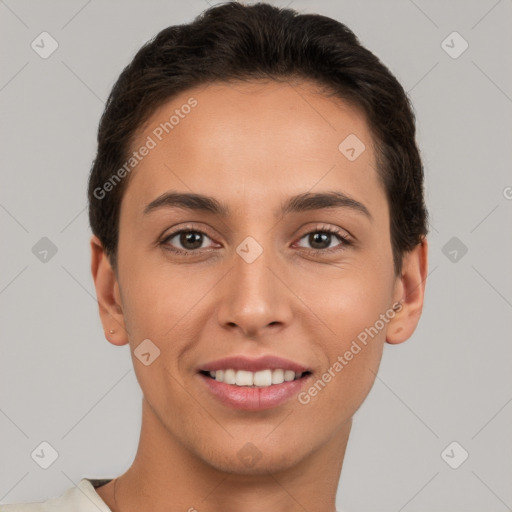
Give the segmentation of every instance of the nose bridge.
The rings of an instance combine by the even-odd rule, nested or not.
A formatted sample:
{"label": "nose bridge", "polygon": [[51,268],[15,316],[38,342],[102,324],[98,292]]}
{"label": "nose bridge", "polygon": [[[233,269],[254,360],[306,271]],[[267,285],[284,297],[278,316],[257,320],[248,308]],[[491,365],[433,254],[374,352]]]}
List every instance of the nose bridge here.
{"label": "nose bridge", "polygon": [[274,254],[270,235],[261,235],[260,240],[266,239],[261,243],[252,237],[246,237],[237,247],[233,262],[233,267],[226,282],[219,311],[219,322],[223,325],[236,325],[248,335],[254,335],[270,325],[285,324],[289,322],[291,317],[290,298],[286,292],[286,288],[275,275],[278,271],[276,267],[278,260]]}

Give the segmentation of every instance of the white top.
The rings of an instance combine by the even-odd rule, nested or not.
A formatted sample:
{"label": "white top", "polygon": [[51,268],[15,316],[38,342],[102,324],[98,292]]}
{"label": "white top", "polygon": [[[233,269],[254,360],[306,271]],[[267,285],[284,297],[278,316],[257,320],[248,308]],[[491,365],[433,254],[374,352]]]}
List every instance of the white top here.
{"label": "white top", "polygon": [[107,479],[91,479],[83,478],[76,487],[72,487],[59,496],[48,499],[43,502],[38,502],[11,504],[0,505],[0,512],[112,512],[96,491],[95,488],[107,483],[111,480]]}
{"label": "white top", "polygon": [[[72,487],[58,497],[51,498],[43,502],[38,502],[11,504],[0,505],[0,512],[112,512],[96,491],[95,488],[108,483],[111,479],[91,479],[83,478],[76,487]],[[336,509],[340,512],[344,511]]]}

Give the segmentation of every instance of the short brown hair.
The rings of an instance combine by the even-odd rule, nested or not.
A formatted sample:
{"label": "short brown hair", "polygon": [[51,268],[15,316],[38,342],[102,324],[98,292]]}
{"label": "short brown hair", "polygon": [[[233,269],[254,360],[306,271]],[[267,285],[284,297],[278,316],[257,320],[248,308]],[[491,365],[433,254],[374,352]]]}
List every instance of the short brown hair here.
{"label": "short brown hair", "polygon": [[427,211],[424,203],[423,184],[423,167],[415,139],[415,117],[405,91],[397,80],[375,55],[361,45],[353,32],[340,22],[318,14],[301,14],[291,9],[277,7],[264,3],[245,5],[235,2],[229,2],[207,9],[191,23],[167,27],[141,48],[119,77],[110,94],[99,125],[97,154],[91,170],[88,193],[90,222],[93,233],[100,239],[108,256],[115,268],[118,239],[120,205],[129,178],[122,180],[106,194],[98,195],[104,184],[113,178],[127,160],[134,135],[158,107],[183,91],[202,84],[240,80],[284,80],[294,78],[304,79],[322,86],[325,91],[361,108],[365,114],[377,149],[378,173],[386,192],[390,214],[390,232],[395,272],[400,274],[403,253],[412,250],[427,233]]}

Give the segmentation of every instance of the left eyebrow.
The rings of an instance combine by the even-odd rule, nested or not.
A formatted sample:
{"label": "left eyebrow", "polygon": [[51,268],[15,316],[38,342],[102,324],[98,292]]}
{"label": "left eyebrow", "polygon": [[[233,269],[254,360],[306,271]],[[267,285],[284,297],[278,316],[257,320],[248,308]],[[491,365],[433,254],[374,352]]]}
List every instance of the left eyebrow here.
{"label": "left eyebrow", "polygon": [[[279,209],[275,212],[276,216],[321,209],[338,208],[347,208],[362,214],[370,220],[374,219],[365,205],[344,193],[335,191],[319,193],[305,193],[293,196],[283,203]],[[218,201],[213,197],[200,194],[169,191],[158,197],[146,206],[144,210],[145,216],[155,210],[166,207],[169,208],[175,207],[198,211],[202,211],[225,217],[229,214],[229,209],[227,205]]]}
{"label": "left eyebrow", "polygon": [[366,206],[343,192],[333,191],[320,193],[305,193],[294,196],[289,199],[282,205],[281,210],[283,216],[289,213],[296,212],[301,212],[320,209],[337,208],[346,208],[351,209],[366,216],[370,221],[374,219]]}

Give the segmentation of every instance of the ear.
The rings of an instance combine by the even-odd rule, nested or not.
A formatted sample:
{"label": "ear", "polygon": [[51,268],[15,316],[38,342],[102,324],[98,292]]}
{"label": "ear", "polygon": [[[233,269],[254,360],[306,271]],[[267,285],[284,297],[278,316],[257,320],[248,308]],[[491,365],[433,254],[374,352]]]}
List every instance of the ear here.
{"label": "ear", "polygon": [[391,344],[396,344],[401,343],[409,339],[417,327],[423,308],[424,296],[428,267],[428,243],[425,237],[422,242],[416,246],[413,250],[404,254],[401,276],[397,278],[394,292],[395,302],[399,302],[401,306],[397,307],[395,315],[388,324],[388,328],[386,334],[386,341]]}
{"label": "ear", "polygon": [[107,340],[114,345],[124,345],[128,343],[128,338],[124,320],[120,291],[116,275],[105,252],[102,244],[98,237],[93,235],[91,239],[91,271],[95,285],[100,317]]}

